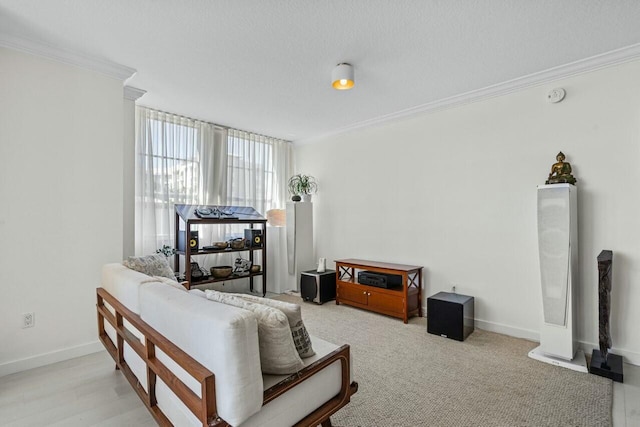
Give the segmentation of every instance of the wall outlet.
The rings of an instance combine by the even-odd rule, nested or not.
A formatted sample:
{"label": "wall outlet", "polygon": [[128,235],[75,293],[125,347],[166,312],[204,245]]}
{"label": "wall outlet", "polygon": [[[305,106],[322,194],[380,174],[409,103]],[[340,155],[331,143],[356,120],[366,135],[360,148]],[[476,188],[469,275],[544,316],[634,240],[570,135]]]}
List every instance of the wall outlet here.
{"label": "wall outlet", "polygon": [[23,316],[23,328],[27,328],[34,327],[35,325],[35,315],[34,311],[29,313],[24,313]]}

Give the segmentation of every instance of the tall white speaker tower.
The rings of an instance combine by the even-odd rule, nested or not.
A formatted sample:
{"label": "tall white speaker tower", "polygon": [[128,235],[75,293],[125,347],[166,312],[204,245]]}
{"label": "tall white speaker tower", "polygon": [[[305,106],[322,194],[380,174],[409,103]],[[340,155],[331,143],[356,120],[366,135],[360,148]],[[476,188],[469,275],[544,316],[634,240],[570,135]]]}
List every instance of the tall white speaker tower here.
{"label": "tall white speaker tower", "polygon": [[574,185],[565,183],[538,186],[537,197],[538,240],[543,311],[543,320],[540,330],[540,346],[529,352],[529,357],[545,362],[583,372],[588,372],[584,353],[579,349],[576,334],[576,301],[578,257],[577,230],[577,190]]}
{"label": "tall white speaker tower", "polygon": [[314,269],[316,266],[313,251],[313,211],[311,202],[297,202],[293,203],[287,203],[286,208],[287,255],[288,273],[289,273],[288,284],[288,289],[300,292],[299,286],[301,273],[305,271]]}

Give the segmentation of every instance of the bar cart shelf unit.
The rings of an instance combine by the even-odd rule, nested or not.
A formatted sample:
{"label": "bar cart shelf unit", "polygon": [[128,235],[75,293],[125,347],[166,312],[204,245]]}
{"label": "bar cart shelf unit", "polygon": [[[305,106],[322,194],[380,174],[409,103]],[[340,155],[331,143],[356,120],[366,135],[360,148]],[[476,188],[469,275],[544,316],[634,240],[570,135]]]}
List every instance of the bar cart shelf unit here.
{"label": "bar cart shelf unit", "polygon": [[[184,280],[188,289],[193,285],[200,285],[211,283],[249,278],[250,291],[254,292],[254,277],[262,277],[262,293],[265,297],[267,290],[267,256],[266,252],[267,244],[267,230],[266,226],[267,220],[252,207],[234,206],[215,206],[175,204],[175,265],[178,269],[180,257],[185,257],[185,267]],[[248,246],[241,249],[207,249],[197,248],[193,250],[187,242],[193,226],[205,224],[222,225],[245,224],[251,229],[257,228],[261,230],[262,236],[262,246]],[[190,265],[192,258],[202,255],[235,253],[236,252],[248,253],[249,259],[253,264],[255,252],[262,252],[260,271],[256,273],[236,274],[223,278],[216,278],[209,276],[201,280],[192,281]],[[179,249],[179,233],[184,233],[184,250]],[[204,211],[209,210],[215,213],[208,215],[202,215],[198,213]]]}

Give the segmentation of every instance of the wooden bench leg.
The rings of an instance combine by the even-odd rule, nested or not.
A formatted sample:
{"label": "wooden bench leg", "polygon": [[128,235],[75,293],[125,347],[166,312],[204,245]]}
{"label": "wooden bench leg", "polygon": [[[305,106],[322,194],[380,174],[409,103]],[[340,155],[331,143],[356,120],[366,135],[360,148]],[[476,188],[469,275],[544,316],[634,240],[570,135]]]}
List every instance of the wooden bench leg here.
{"label": "wooden bench leg", "polygon": [[321,422],[321,426],[324,427],[332,427],[332,424],[330,418],[327,418],[325,421]]}
{"label": "wooden bench leg", "polygon": [[115,370],[120,370],[119,366],[116,364],[115,366]]}

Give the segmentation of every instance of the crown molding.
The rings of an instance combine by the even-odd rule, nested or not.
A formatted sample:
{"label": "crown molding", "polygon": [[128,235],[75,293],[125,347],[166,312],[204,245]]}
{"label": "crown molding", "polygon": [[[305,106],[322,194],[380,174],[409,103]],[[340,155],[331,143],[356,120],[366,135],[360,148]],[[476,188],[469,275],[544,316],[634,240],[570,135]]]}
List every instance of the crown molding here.
{"label": "crown molding", "polygon": [[312,143],[329,137],[402,119],[422,113],[440,111],[513,93],[524,89],[554,81],[633,61],[640,58],[640,44],[632,45],[531,74],[486,87],[395,112],[342,127],[321,135],[294,141],[296,145],[302,145]]}
{"label": "crown molding", "polygon": [[135,69],[101,58],[90,55],[84,54],[23,38],[10,34],[0,32],[0,46],[44,57],[61,62],[98,72],[119,80],[125,81],[131,77],[136,73]]}
{"label": "crown molding", "polygon": [[123,94],[125,99],[130,100],[135,102],[138,99],[146,93],[146,91],[141,89],[135,88],[131,86],[124,86],[123,89]]}

